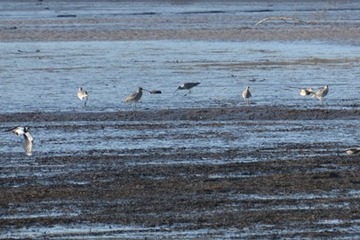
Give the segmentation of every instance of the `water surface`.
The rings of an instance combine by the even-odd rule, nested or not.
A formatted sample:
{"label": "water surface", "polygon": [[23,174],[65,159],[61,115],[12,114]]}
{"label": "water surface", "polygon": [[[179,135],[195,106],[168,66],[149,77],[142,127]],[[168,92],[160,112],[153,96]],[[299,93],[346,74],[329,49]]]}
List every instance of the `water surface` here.
{"label": "water surface", "polygon": [[[142,109],[155,109],[201,107],[222,107],[243,104],[241,93],[247,85],[251,87],[252,95],[251,104],[264,105],[282,105],[288,107],[305,108],[320,107],[320,102],[315,99],[299,96],[297,88],[304,87],[318,88],[326,84],[331,88],[324,105],[329,108],[344,108],[358,103],[358,94],[359,86],[356,76],[359,66],[359,47],[351,45],[342,45],[323,42],[264,42],[150,41],[123,41],[119,42],[31,42],[0,43],[0,50],[4,56],[0,74],[2,79],[0,99],[2,112],[15,112],[94,111],[98,112],[105,111],[131,110],[133,106],[124,104],[122,100],[140,86],[152,90],[160,90],[164,93],[160,95],[144,95],[138,107]],[[194,88],[191,95],[184,97],[185,92],[179,91],[173,94],[174,90],[183,82],[202,82],[199,86]],[[76,95],[77,89],[80,85],[89,92],[88,108],[84,109]]]}

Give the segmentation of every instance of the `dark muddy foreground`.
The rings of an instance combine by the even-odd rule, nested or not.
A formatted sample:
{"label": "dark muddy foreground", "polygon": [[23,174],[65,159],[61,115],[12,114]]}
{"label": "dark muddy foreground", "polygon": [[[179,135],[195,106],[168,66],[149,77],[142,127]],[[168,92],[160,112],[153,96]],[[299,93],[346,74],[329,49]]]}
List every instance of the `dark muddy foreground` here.
{"label": "dark muddy foreground", "polygon": [[[124,167],[125,158],[114,155],[106,157],[99,156],[38,158],[36,167],[30,167],[30,171],[51,171],[59,165],[69,165],[73,167],[83,164],[98,166],[75,174],[66,174],[45,179],[36,176],[25,178],[20,177],[3,179],[1,203],[3,211],[7,212],[18,206],[29,206],[28,212],[35,215],[42,208],[51,212],[55,209],[67,209],[70,216],[40,217],[28,218],[2,219],[1,224],[6,231],[1,231],[9,236],[19,228],[52,227],[56,225],[64,225],[70,228],[74,224],[83,224],[90,229],[93,224],[125,225],[153,228],[159,235],[174,231],[185,232],[201,229],[209,230],[204,236],[227,236],[215,229],[229,229],[235,236],[246,235],[257,237],[264,235],[268,237],[328,237],[359,236],[358,224],[359,204],[358,194],[360,181],[358,158],[346,157],[303,159],[299,161],[281,161],[271,160],[260,163],[246,163],[215,165],[209,164],[197,165],[192,164],[141,166]],[[206,157],[193,154],[183,154],[177,150],[177,157],[186,159]],[[73,236],[65,231],[61,234],[39,233],[47,237],[64,237]],[[125,234],[123,230],[118,231],[109,229],[107,235]],[[227,158],[236,152],[215,155],[219,158]],[[22,185],[20,187],[6,187],[9,183]],[[44,185],[38,182],[46,180],[50,184]],[[149,159],[162,157],[155,154]],[[85,235],[99,235],[90,232]],[[147,235],[139,232],[138,236]]]}
{"label": "dark muddy foreground", "polygon": [[[143,238],[147,237],[182,238],[209,238],[308,237],[360,237],[359,214],[360,177],[358,156],[346,156],[341,147],[327,143],[290,144],[277,148],[260,148],[249,151],[243,149],[225,148],[221,151],[196,152],[196,146],[169,149],[160,147],[149,149],[145,152],[130,149],[83,152],[79,154],[56,156],[49,154],[35,154],[30,159],[24,158],[21,165],[2,167],[0,204],[4,218],[0,218],[1,237],[74,238],[95,236]],[[224,127],[234,119],[251,119],[260,124],[266,120],[311,119],[351,120],[358,119],[358,110],[288,110],[280,108],[255,107],[251,108],[209,109],[183,109],[113,113],[87,113],[80,116],[70,113],[25,113],[1,115],[0,122],[17,121],[26,118],[35,122],[89,121],[128,121],[130,127],[134,121],[140,121],[139,126],[145,129],[154,127],[146,123],[155,122],[166,127],[169,122],[191,119],[189,132],[196,129],[199,123],[207,123],[217,125],[216,120],[221,120]],[[240,162],[250,154],[254,161]],[[305,153],[310,149],[319,152],[311,156]],[[294,149],[305,154],[293,154]],[[288,154],[288,160],[281,159]],[[69,125],[64,125],[65,132]]]}
{"label": "dark muddy foreground", "polygon": [[351,109],[329,109],[325,106],[319,105],[319,108],[309,109],[297,109],[273,106],[252,106],[225,108],[201,108],[167,109],[159,109],[127,111],[109,112],[103,112],[99,113],[93,112],[69,113],[60,112],[56,113],[37,112],[31,113],[18,113],[0,114],[0,122],[8,122],[13,121],[20,122],[25,120],[35,122],[68,121],[180,121],[184,120],[203,121],[221,121],[244,120],[296,120],[300,121],[305,120],[355,120],[359,119],[360,110],[357,109],[358,105],[351,106]]}

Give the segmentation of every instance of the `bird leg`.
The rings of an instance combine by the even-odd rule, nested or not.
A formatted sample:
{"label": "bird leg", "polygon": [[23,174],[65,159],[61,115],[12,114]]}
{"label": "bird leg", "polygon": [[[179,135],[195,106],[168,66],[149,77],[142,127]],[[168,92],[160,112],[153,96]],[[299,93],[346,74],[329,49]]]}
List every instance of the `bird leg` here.
{"label": "bird leg", "polygon": [[186,96],[190,94],[191,94],[191,90],[189,88],[188,93],[187,93],[183,96]]}

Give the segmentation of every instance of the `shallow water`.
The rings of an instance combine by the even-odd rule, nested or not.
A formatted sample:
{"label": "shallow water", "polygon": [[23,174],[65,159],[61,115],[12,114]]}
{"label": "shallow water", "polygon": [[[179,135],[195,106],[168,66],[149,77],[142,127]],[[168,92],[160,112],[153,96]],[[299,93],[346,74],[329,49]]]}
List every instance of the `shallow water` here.
{"label": "shallow water", "polygon": [[[183,108],[190,107],[220,107],[244,104],[240,93],[249,84],[252,92],[251,104],[264,105],[283,105],[287,107],[309,108],[322,106],[318,100],[299,96],[297,88],[304,87],[318,88],[326,84],[330,85],[330,92],[326,98],[324,105],[329,108],[339,108],[350,107],[359,102],[358,93],[359,88],[356,76],[359,66],[359,58],[360,48],[356,46],[316,42],[214,42],[198,41],[194,42],[180,41],[127,41],[122,42],[72,42],[0,43],[0,50],[4,56],[0,74],[2,81],[0,100],[2,112],[63,111],[108,111],[131,110],[133,106],[122,103],[122,100],[140,86],[150,90],[156,89],[161,90],[164,94],[153,95],[145,94],[137,107],[143,109]],[[195,87],[190,95],[185,97],[184,92],[178,91],[173,95],[174,90],[183,82],[202,82],[199,86]],[[88,106],[86,109],[76,96],[77,89],[80,85],[89,92]]]}
{"label": "shallow water", "polygon": [[[172,154],[174,149],[188,149],[193,152],[204,153],[213,153],[222,152],[228,149],[242,149],[243,153],[242,158],[229,160],[235,162],[254,161],[263,161],[269,158],[266,152],[283,160],[304,156],[304,145],[309,145],[306,151],[308,156],[322,155],[327,154],[332,155],[342,153],[344,146],[356,145],[359,138],[358,134],[354,133],[351,129],[360,127],[358,120],[336,121],[310,121],[306,121],[213,121],[200,122],[190,121],[176,121],[154,122],[145,124],[141,122],[104,122],[100,121],[92,122],[60,122],[34,123],[30,125],[35,142],[34,152],[38,156],[81,155],[85,153],[97,153],[103,155],[110,154],[127,154],[131,152],[134,156],[147,155],[150,150],[162,152],[163,159],[158,159],[156,164],[171,164],[176,163],[177,159],[166,159],[166,155]],[[12,161],[23,157],[22,137],[18,137],[9,133],[4,133],[0,141],[0,153],[8,158],[1,166],[12,165]],[[264,151],[264,159],[260,158],[253,159],[249,153],[257,150]],[[189,164],[204,163],[204,160],[189,159]],[[10,128],[13,123],[4,123],[3,128]],[[333,146],[328,149],[322,149],[324,144],[328,147]],[[287,147],[286,154],[281,150]],[[227,158],[223,162],[230,162]],[[152,164],[148,160],[146,164]]]}

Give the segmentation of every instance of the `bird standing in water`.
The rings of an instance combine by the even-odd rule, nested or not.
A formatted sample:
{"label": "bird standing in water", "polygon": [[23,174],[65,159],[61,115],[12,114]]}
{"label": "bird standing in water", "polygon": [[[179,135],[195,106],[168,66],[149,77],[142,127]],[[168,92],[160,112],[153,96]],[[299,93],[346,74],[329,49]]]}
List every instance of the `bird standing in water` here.
{"label": "bird standing in water", "polygon": [[88,92],[86,91],[81,87],[79,87],[77,94],[78,98],[82,101],[83,100],[85,100],[84,105],[86,108],[86,104],[88,99]]}
{"label": "bird standing in water", "polygon": [[133,103],[135,108],[136,108],[136,104],[141,98],[143,94],[143,92],[141,91],[145,90],[141,87],[139,87],[137,91],[133,93],[126,97],[123,101],[125,103]]}
{"label": "bird standing in water", "polygon": [[189,92],[184,95],[185,96],[191,93],[191,89],[196,86],[200,84],[200,82],[187,82],[185,83],[184,83],[179,86],[178,87],[174,92],[174,93],[178,90],[189,90],[187,91]]}
{"label": "bird standing in water", "polygon": [[247,105],[249,105],[249,98],[252,97],[250,90],[250,87],[248,86],[247,85],[245,89],[242,93],[242,96],[244,99]]}

